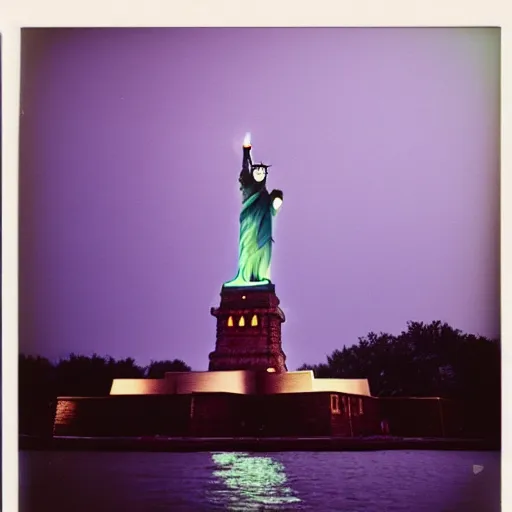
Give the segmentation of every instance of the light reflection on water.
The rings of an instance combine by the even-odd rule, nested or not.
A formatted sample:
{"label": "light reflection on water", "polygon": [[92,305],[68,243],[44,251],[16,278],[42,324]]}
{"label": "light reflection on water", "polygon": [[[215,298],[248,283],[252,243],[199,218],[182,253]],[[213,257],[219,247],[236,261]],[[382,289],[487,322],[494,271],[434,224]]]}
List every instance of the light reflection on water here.
{"label": "light reflection on water", "polygon": [[297,497],[287,483],[287,478],[284,465],[270,456],[251,455],[247,453],[212,453],[212,459],[216,467],[213,472],[213,476],[220,480],[226,486],[212,489],[209,494],[209,501],[213,504],[223,505],[230,510],[271,510],[296,509],[301,500]]}

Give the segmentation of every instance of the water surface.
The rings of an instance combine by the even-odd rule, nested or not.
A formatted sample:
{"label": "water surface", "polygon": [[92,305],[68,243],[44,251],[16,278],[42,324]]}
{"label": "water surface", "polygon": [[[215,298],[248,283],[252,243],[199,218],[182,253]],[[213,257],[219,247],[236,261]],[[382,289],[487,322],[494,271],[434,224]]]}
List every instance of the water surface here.
{"label": "water surface", "polygon": [[350,512],[416,511],[421,512],[493,512],[499,510],[499,452],[401,451],[349,452],[209,453],[25,452],[20,452],[20,512],[170,511],[261,510],[275,511],[288,510],[304,510]]}

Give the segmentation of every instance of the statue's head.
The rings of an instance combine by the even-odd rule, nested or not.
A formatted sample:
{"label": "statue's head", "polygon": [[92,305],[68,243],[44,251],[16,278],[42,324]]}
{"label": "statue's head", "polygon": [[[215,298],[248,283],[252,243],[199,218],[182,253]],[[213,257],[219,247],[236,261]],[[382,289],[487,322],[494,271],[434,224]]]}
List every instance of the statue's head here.
{"label": "statue's head", "polygon": [[255,182],[259,183],[263,182],[266,178],[268,173],[267,166],[261,165],[257,165],[252,167],[252,176],[255,181]]}
{"label": "statue's head", "polygon": [[261,163],[251,164],[251,175],[256,183],[264,184],[265,181],[268,175],[268,168],[272,166]]}
{"label": "statue's head", "polygon": [[249,160],[244,160],[245,167],[241,171],[239,179],[242,190],[248,188],[252,190],[253,192],[265,188],[266,184],[266,180],[268,173],[268,168],[271,166],[261,163],[254,164]]}

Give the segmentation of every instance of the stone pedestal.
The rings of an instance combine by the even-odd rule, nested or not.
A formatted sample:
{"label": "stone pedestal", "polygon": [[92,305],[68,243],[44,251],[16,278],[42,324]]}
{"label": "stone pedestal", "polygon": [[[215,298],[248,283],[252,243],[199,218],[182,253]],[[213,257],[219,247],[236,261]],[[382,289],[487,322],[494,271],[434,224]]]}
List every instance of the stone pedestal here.
{"label": "stone pedestal", "polygon": [[209,371],[244,370],[286,372],[285,356],[281,344],[281,325],[285,320],[284,314],[279,307],[279,300],[275,293],[275,288],[273,284],[263,286],[249,287],[223,287],[221,291],[221,300],[220,307],[211,309],[211,313],[217,320],[217,335],[215,351],[209,354]]}

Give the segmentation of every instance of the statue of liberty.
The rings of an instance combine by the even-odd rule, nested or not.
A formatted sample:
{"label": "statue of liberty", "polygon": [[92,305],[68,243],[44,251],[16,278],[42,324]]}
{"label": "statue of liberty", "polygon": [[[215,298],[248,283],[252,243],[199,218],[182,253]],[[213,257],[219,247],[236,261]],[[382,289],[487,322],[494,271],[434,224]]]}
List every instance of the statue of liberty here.
{"label": "statue of liberty", "polygon": [[267,191],[266,184],[269,165],[252,163],[250,135],[248,133],[244,139],[242,168],[239,179],[242,193],[242,209],[240,215],[239,253],[238,262],[238,273],[233,280],[225,283],[224,287],[240,287],[264,285],[270,284],[270,268],[273,242],[272,235],[272,219],[277,213],[283,203],[283,193],[279,190]]}

